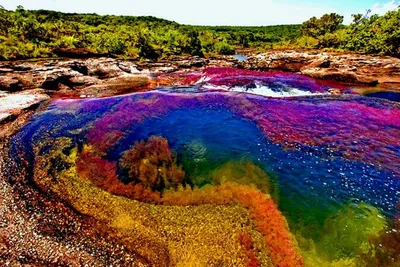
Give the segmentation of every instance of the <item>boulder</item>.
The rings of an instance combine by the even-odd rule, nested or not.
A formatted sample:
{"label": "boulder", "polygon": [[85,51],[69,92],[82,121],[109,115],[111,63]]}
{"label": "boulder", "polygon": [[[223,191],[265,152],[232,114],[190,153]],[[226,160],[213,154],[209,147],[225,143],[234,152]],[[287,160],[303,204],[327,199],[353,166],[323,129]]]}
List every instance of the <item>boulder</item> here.
{"label": "boulder", "polygon": [[59,90],[59,86],[62,84],[68,86],[72,85],[70,81],[71,78],[76,77],[82,76],[82,74],[78,72],[71,69],[63,68],[56,68],[58,69],[50,70],[46,71],[43,75],[44,76],[44,80],[40,87],[41,88],[48,90]]}
{"label": "boulder", "polygon": [[0,76],[0,90],[5,91],[12,92],[16,92],[28,89],[33,89],[39,87],[42,82],[43,82],[43,78],[40,76],[36,75],[31,72],[25,73],[17,73],[11,72],[13,73],[7,73],[3,75]]}
{"label": "boulder", "polygon": [[314,78],[328,80],[333,80],[348,83],[361,83],[365,84],[374,85],[378,84],[378,80],[371,77],[366,76],[358,75],[354,71],[340,70],[328,70],[328,71],[324,68],[313,68],[307,69],[307,68],[301,71],[302,75],[306,75]]}
{"label": "boulder", "polygon": [[206,59],[197,57],[192,57],[194,58],[186,59],[188,60],[179,61],[177,65],[178,65],[179,68],[186,68],[201,67],[205,66],[208,63]]}
{"label": "boulder", "polygon": [[76,76],[72,77],[68,80],[68,84],[74,88],[78,89],[84,87],[85,87],[96,84],[102,82],[98,78],[90,76],[85,76],[81,75],[83,76]]}
{"label": "boulder", "polygon": [[78,72],[85,76],[89,74],[89,71],[87,66],[82,62],[76,61],[71,61],[73,62],[69,62],[69,67],[73,70]]}
{"label": "boulder", "polygon": [[101,79],[105,79],[117,77],[127,73],[117,65],[117,61],[115,59],[107,58],[102,58],[100,59],[90,59],[84,62],[84,63],[88,70],[88,75],[97,77]]}

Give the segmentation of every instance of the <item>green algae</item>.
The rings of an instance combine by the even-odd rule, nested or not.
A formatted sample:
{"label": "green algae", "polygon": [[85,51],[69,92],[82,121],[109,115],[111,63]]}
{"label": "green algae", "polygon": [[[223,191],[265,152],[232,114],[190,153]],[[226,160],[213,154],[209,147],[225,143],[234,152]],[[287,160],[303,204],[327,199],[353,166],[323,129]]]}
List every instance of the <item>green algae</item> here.
{"label": "green algae", "polygon": [[387,221],[377,208],[374,207],[365,203],[349,203],[336,214],[325,221],[321,238],[317,244],[318,252],[330,259],[334,260],[335,259],[353,257],[358,255],[362,252],[367,250],[369,245],[369,238],[377,235],[387,228]]}
{"label": "green algae", "polygon": [[374,253],[371,243],[371,239],[377,238],[379,234],[384,232],[387,228],[387,222],[385,218],[378,209],[365,203],[348,203],[335,214],[327,219],[324,223],[320,238],[315,240],[303,236],[300,232],[296,235],[304,260],[305,266],[329,266],[333,267],[346,266],[352,267],[361,266],[369,266],[364,255],[370,255]]}
{"label": "green algae", "polygon": [[[173,206],[148,204],[122,197],[113,195],[93,185],[89,180],[79,177],[75,164],[78,158],[78,148],[72,148],[67,151],[59,148],[71,146],[71,140],[67,138],[60,138],[53,141],[53,146],[48,155],[42,156],[36,155],[35,182],[42,188],[66,201],[77,211],[83,215],[91,217],[101,222],[102,227],[126,246],[136,251],[147,260],[158,266],[162,263],[174,266],[246,266],[246,254],[239,241],[239,236],[244,230],[250,233],[258,260],[262,266],[272,266],[262,236],[255,228],[247,209],[238,204],[226,205],[215,205],[211,204],[194,206]],[[49,177],[47,171],[54,167],[51,159],[68,168]]]}

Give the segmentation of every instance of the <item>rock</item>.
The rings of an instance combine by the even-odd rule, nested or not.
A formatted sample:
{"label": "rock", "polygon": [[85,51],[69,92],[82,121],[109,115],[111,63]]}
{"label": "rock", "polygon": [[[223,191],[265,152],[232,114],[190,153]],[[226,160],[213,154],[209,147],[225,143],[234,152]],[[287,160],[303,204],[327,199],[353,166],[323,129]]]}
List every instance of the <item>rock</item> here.
{"label": "rock", "polygon": [[137,69],[137,65],[131,62],[117,62],[117,66],[123,71],[127,73],[132,73],[130,74],[137,73],[140,71]]}
{"label": "rock", "polygon": [[299,72],[305,75],[321,79],[328,79],[346,82],[350,82],[363,83],[373,85],[379,83],[400,83],[400,59],[381,56],[375,56],[345,53],[332,53],[312,51],[303,52],[297,51],[272,51],[250,57],[245,61],[237,63],[238,67],[250,69],[269,70],[279,70]]}
{"label": "rock", "polygon": [[19,73],[9,73],[0,76],[0,90],[5,91],[12,92],[16,92],[21,91],[27,89],[32,89],[36,88],[40,86],[40,83],[44,80],[39,77],[30,72],[30,73],[21,74]]}
{"label": "rock", "polygon": [[340,90],[336,88],[330,88],[329,90],[328,88],[328,93],[332,95],[340,95],[342,94]]}
{"label": "rock", "polygon": [[157,73],[170,73],[178,71],[180,69],[177,67],[172,67],[174,66],[167,67],[168,66],[164,67],[160,67],[155,69],[154,72]]}
{"label": "rock", "polygon": [[89,73],[88,67],[82,62],[76,61],[72,61],[74,62],[70,62],[69,67],[73,70],[78,72],[84,75],[88,75]]}
{"label": "rock", "polygon": [[101,82],[98,78],[90,76],[74,76],[69,79],[68,84],[73,85],[71,86],[78,89],[80,87],[93,85]]}
{"label": "rock", "polygon": [[132,74],[126,75],[120,77],[103,80],[98,84],[87,87],[82,89],[78,92],[80,96],[89,97],[99,97],[110,96],[119,94],[127,92],[138,91],[145,89],[146,87],[150,85],[150,80],[149,76],[140,74],[137,75]]}
{"label": "rock", "polygon": [[9,112],[1,112],[0,110],[0,125],[4,124],[15,119],[16,117],[15,115]]}
{"label": "rock", "polygon": [[189,68],[198,67],[202,67],[208,63],[206,59],[195,57],[192,58],[188,60],[181,61],[178,63],[178,67],[181,68]]}
{"label": "rock", "polygon": [[304,75],[310,76],[314,78],[328,80],[332,80],[350,83],[362,83],[371,85],[375,85],[378,84],[378,80],[374,79],[370,77],[362,76],[358,75],[354,72],[350,71],[337,71],[331,70],[327,71],[326,69],[318,68],[313,68],[311,69],[304,69],[300,72]]}
{"label": "rock", "polygon": [[73,77],[77,77],[82,75],[82,74],[76,71],[70,69],[58,68],[54,70],[47,71],[44,76],[45,80],[44,81],[40,87],[41,88],[49,90],[58,90],[60,84],[69,86],[70,84],[70,79]]}
{"label": "rock", "polygon": [[49,99],[49,95],[45,94],[43,90],[38,89],[36,90],[29,90],[19,93],[9,94],[0,98],[0,112],[13,112],[13,110],[23,110],[31,108],[34,105],[36,105],[45,100]]}
{"label": "rock", "polygon": [[16,118],[25,111],[35,109],[42,102],[51,98],[40,89],[35,90],[30,90],[19,93],[10,94],[0,97],[0,125],[4,123],[8,122]]}
{"label": "rock", "polygon": [[[64,60],[52,60],[31,62],[21,61],[0,63],[0,91],[15,92],[39,88],[53,91],[51,95],[70,96],[79,96],[81,90],[89,90],[89,95],[109,95],[113,92],[118,93],[137,89],[136,80],[131,87],[126,81],[127,77],[135,77],[140,74],[149,77],[153,73],[170,73],[184,69],[188,70],[207,66],[220,67],[235,67],[258,70],[278,70],[296,72],[319,79],[328,79],[354,83],[364,83],[372,85],[379,83],[400,83],[400,59],[388,57],[363,55],[346,53],[331,53],[312,51],[272,51],[261,54],[250,56],[244,61],[239,61],[229,56],[215,56],[209,59],[185,56],[174,56],[167,60],[157,62],[147,61],[133,62],[110,58],[99,58]],[[121,77],[120,81],[116,81]]]}
{"label": "rock", "polygon": [[3,73],[10,73],[14,71],[12,68],[0,68],[0,74]]}
{"label": "rock", "polygon": [[1,90],[13,92],[20,91],[22,88],[21,82],[19,81],[17,77],[11,75],[9,76],[2,76],[0,80],[0,88]]}
{"label": "rock", "polygon": [[107,58],[103,58],[99,59],[90,59],[84,62],[88,70],[88,75],[90,76],[94,76],[99,78],[102,79],[112,78],[120,76],[126,73],[126,72],[121,69],[117,64],[117,61],[113,59]]}

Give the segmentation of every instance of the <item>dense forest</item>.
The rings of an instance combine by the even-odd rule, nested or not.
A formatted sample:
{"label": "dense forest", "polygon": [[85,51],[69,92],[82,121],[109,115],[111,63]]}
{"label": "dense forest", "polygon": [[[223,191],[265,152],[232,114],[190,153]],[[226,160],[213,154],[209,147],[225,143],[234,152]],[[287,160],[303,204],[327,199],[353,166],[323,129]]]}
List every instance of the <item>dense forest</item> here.
{"label": "dense forest", "polygon": [[400,10],[390,12],[383,16],[353,15],[353,23],[347,26],[342,25],[343,17],[337,14],[327,14],[319,18],[312,18],[301,25],[288,25],[256,27],[210,26],[197,26],[183,25],[170,21],[153,17],[113,16],[102,16],[95,14],[71,14],[44,10],[30,11],[20,6],[14,11],[6,10],[0,6],[0,59],[11,59],[55,56],[70,51],[79,51],[83,53],[124,57],[129,58],[156,59],[176,55],[195,55],[199,56],[217,54],[233,54],[236,49],[251,49],[261,51],[269,49],[284,49],[289,48],[346,50],[359,52],[385,54],[395,56],[400,56]]}

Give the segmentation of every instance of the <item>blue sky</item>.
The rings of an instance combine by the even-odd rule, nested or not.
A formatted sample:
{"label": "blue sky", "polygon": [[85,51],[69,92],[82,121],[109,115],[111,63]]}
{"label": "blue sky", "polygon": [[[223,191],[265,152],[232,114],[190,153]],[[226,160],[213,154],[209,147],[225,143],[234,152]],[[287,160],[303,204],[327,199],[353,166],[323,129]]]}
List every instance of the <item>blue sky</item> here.
{"label": "blue sky", "polygon": [[334,0],[330,1],[316,0],[297,1],[293,0],[201,0],[194,1],[186,0],[114,0],[110,1],[96,0],[42,0],[38,1],[26,0],[0,0],[0,4],[7,9],[15,9],[16,5],[21,5],[28,9],[48,9],[69,12],[126,15],[150,15],[176,21],[180,23],[200,25],[268,25],[301,23],[313,16],[320,16],[326,13],[335,12],[345,16],[345,23],[351,22],[351,14],[360,13],[365,13],[365,10],[372,9],[374,13],[382,14],[393,9],[400,4],[400,0]]}

